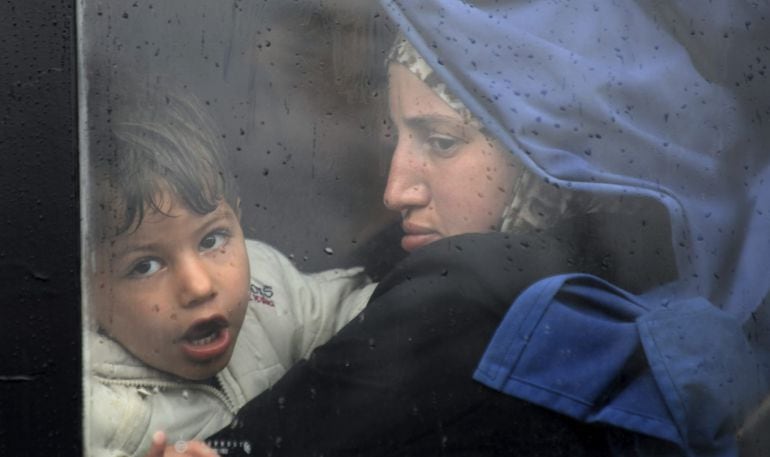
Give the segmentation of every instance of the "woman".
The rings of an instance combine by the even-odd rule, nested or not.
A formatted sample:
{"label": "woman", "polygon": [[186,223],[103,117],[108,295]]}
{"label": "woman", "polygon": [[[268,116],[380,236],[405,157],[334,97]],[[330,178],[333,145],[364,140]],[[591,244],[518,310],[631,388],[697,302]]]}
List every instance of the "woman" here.
{"label": "woman", "polygon": [[[384,197],[386,205],[403,213],[403,247],[412,253],[379,286],[365,312],[268,391],[243,409],[234,425],[212,441],[273,455],[597,455],[618,454],[731,455],[735,450],[734,433],[748,409],[767,389],[767,365],[757,337],[748,342],[744,330],[767,332],[760,308],[768,289],[768,164],[762,149],[769,134],[749,119],[770,105],[756,78],[734,81],[755,58],[768,58],[761,48],[750,58],[729,49],[754,44],[768,29],[751,27],[752,6],[722,11],[713,4],[706,22],[692,5],[577,5],[554,2],[455,2],[408,0],[384,4],[409,41],[395,49],[390,64],[392,117],[399,136]],[[692,35],[681,32],[683,24],[708,28]],[[485,347],[505,314],[505,319],[485,354]],[[475,377],[492,388],[470,379],[484,353]],[[739,220],[742,232],[728,230]]]}

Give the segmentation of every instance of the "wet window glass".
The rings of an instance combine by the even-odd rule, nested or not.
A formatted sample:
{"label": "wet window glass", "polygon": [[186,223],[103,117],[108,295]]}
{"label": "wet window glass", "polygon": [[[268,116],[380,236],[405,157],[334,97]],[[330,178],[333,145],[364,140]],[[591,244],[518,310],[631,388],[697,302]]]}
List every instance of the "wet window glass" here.
{"label": "wet window glass", "polygon": [[588,4],[538,1],[198,1],[84,0],[78,11],[83,255],[85,438],[90,455],[202,455],[211,448],[221,455],[729,455],[758,455],[768,446],[770,370],[770,317],[766,308],[770,251],[770,96],[767,73],[770,9],[766,3]]}

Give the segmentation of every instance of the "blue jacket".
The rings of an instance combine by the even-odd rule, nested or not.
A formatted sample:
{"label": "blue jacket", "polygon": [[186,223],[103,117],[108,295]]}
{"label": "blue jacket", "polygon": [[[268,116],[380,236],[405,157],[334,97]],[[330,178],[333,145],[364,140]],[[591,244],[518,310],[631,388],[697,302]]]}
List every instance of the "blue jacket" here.
{"label": "blue jacket", "polygon": [[[766,387],[766,366],[761,364],[736,319],[704,300],[696,298],[675,302],[659,302],[656,298],[634,296],[594,276],[568,273],[538,281],[517,298],[496,332],[475,373],[475,379],[496,389],[590,423],[608,424],[676,444],[685,455],[710,456],[736,455],[734,433]],[[646,442],[633,443],[637,452],[644,453]],[[620,448],[619,455],[630,455],[630,449]]]}

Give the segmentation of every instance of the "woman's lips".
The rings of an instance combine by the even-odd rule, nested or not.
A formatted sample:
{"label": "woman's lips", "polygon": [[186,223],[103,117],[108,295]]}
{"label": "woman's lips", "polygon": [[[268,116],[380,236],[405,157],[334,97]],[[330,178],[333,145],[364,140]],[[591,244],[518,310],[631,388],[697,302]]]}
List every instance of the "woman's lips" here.
{"label": "woman's lips", "polygon": [[438,240],[443,237],[437,232],[431,229],[411,223],[405,222],[401,224],[405,234],[401,240],[401,246],[405,251],[409,252]]}
{"label": "woman's lips", "polygon": [[231,344],[232,336],[229,330],[227,321],[222,317],[217,317],[198,321],[192,325],[180,340],[180,346],[183,353],[189,358],[198,362],[204,362],[222,355],[227,352]]}

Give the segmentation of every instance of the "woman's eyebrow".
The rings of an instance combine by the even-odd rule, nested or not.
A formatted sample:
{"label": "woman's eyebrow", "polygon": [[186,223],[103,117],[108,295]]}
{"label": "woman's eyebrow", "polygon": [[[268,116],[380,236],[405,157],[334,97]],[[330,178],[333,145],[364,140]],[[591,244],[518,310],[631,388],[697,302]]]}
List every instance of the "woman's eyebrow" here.
{"label": "woman's eyebrow", "polygon": [[435,114],[429,114],[427,115],[419,115],[407,118],[403,121],[407,126],[414,129],[429,129],[438,126],[456,128],[464,128],[468,126],[461,119],[450,116]]}

